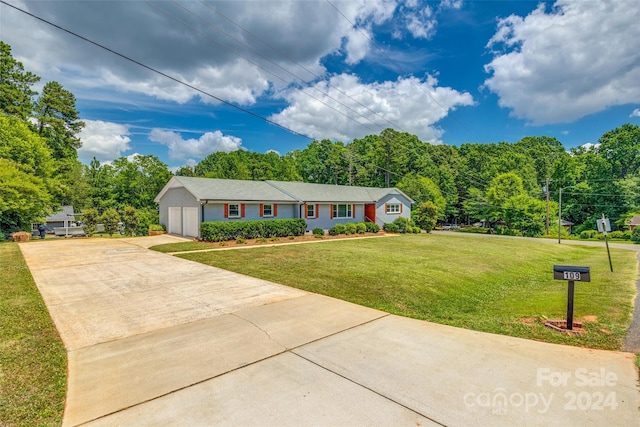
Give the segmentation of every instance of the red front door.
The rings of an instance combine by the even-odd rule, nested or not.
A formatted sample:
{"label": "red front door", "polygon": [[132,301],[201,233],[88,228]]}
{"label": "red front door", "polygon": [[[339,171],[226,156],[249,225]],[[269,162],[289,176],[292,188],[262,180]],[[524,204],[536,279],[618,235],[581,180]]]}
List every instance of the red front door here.
{"label": "red front door", "polygon": [[376,219],[376,208],[375,204],[366,204],[365,207],[365,221],[367,222],[371,222],[375,223]]}

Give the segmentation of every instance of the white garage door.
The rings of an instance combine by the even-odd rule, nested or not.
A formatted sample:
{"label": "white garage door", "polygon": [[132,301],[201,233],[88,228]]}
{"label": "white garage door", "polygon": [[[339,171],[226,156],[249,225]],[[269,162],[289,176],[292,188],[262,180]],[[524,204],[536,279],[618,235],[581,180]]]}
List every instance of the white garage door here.
{"label": "white garage door", "polygon": [[167,229],[168,233],[177,234],[182,234],[182,207],[168,207],[168,224]]}
{"label": "white garage door", "polygon": [[198,237],[198,207],[183,207],[183,235],[193,237]]}

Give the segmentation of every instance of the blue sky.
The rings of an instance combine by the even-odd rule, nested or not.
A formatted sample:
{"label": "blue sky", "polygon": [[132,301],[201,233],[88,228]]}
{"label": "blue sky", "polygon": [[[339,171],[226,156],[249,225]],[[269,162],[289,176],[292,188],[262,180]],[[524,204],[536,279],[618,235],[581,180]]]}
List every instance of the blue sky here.
{"label": "blue sky", "polygon": [[596,142],[604,132],[627,123],[640,123],[640,0],[558,1],[554,2],[445,0],[439,1],[348,0],[248,1],[40,1],[4,0],[9,4],[52,22],[278,125],[266,122],[79,39],[4,4],[0,4],[0,38],[12,46],[13,55],[43,81],[56,80],[76,95],[78,108],[86,124],[80,158],[87,163],[94,156],[103,162],[135,154],[155,154],[172,168],[196,163],[211,152],[242,149],[260,152],[275,150],[281,154],[306,147],[312,139],[331,139],[346,142],[391,128],[415,134],[424,142],[458,145],[468,142],[515,142],[527,135],[556,136],[567,148]]}

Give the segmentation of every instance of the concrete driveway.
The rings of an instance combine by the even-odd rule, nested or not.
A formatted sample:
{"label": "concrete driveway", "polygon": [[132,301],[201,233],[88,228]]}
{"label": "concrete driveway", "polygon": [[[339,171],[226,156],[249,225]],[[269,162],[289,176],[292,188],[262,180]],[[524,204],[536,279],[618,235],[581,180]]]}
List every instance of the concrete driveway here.
{"label": "concrete driveway", "polygon": [[20,247],[68,351],[69,369],[64,425],[118,426],[245,425],[273,426],[290,425],[432,425],[465,426],[640,425],[638,378],[633,354],[575,348],[465,330],[405,318],[147,250],[150,245],[177,241],[178,237],[164,236],[129,239],[72,239],[24,244]]}

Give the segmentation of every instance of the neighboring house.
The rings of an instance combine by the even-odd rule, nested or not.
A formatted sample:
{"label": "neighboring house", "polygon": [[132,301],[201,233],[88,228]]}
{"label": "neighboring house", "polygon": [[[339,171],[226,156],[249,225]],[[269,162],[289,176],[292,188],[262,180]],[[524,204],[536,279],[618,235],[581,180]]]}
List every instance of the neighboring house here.
{"label": "neighboring house", "polygon": [[[62,210],[55,213],[51,215],[46,218],[46,225],[48,229],[48,232],[53,232],[53,227],[69,227],[75,225],[75,216],[73,206],[62,206]],[[32,223],[32,231],[37,231],[39,223]]]}
{"label": "neighboring house", "polygon": [[305,218],[309,229],[318,228],[327,229],[338,223],[344,223],[368,221],[382,225],[393,221],[400,216],[409,218],[413,200],[396,188],[377,188],[275,181],[255,181],[216,179],[175,176],[171,179],[154,199],[159,205],[160,223],[165,225],[169,233],[195,237],[199,236],[199,230],[201,222],[216,221]]}
{"label": "neighboring house", "polygon": [[561,222],[561,226],[570,234],[572,233],[572,226],[575,225],[574,223],[566,220],[562,220]]}
{"label": "neighboring house", "polygon": [[629,230],[632,231],[637,227],[640,226],[640,215],[638,215],[633,217],[625,224],[629,226]]}

